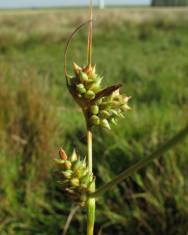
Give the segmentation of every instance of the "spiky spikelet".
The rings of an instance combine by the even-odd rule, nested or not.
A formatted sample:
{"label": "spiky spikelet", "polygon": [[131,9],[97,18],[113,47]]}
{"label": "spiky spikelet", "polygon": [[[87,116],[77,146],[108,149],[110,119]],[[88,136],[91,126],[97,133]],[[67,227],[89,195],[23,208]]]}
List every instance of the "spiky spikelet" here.
{"label": "spiky spikelet", "polygon": [[83,111],[87,121],[89,127],[95,126],[99,126],[106,129],[111,129],[111,124],[116,124],[119,117],[124,117],[124,115],[130,108],[128,104],[130,97],[124,96],[119,93],[121,85],[115,85],[108,87],[104,89],[101,87],[102,77],[97,74],[96,71],[95,66],[93,67],[91,66],[81,67],[74,63],[73,66],[75,75],[69,78],[67,84],[70,92],[76,101],[81,107]]}
{"label": "spiky spikelet", "polygon": [[82,68],[78,66],[78,65],[74,63],[73,66],[75,75],[69,79],[68,86],[69,90],[74,98],[79,104],[83,109],[86,105],[87,106],[95,99],[97,92],[98,92],[102,89],[101,88],[102,77],[101,77],[95,73],[95,67],[92,68],[91,66],[82,67]]}
{"label": "spiky spikelet", "polygon": [[130,98],[130,97],[120,95],[119,90],[119,89],[115,91],[111,94],[111,95],[103,97],[97,100],[94,105],[91,106],[87,112],[90,127],[91,126],[99,126],[99,124],[102,128],[111,129],[111,124],[112,124],[116,125],[119,118],[124,117],[124,114],[131,108],[128,106],[128,102]]}
{"label": "spiky spikelet", "polygon": [[92,185],[92,183],[93,185],[95,180],[93,175],[89,172],[88,168],[87,168],[85,160],[81,160],[78,156],[75,151],[73,153],[70,158],[68,158],[64,150],[60,148],[59,155],[60,155],[60,159],[55,159],[55,164],[56,164],[54,173],[56,178],[56,180],[59,186],[63,188],[63,189],[70,198],[77,203],[82,206],[85,206],[86,203],[88,198],[88,195],[91,191]]}

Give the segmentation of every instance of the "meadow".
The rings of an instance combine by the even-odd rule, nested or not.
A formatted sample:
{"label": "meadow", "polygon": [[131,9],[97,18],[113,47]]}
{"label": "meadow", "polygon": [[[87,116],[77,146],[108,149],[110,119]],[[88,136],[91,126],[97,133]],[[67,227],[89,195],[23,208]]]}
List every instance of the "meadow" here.
{"label": "meadow", "polygon": [[[75,105],[66,88],[63,70],[63,55],[66,41],[68,36],[77,26],[88,18],[87,9],[50,9],[46,10],[0,10],[0,235],[61,235],[70,210],[74,206],[57,186],[52,174],[53,168],[53,160],[58,154],[59,147],[63,147],[70,154],[72,150],[72,146],[76,146],[82,153],[86,146],[85,127],[81,112]],[[95,131],[94,162],[94,171],[98,178],[97,187],[109,180],[115,175],[138,160],[145,157],[184,126],[188,119],[188,8],[121,8],[110,8],[103,10],[95,10],[94,47],[93,54],[98,73],[104,76],[104,81],[109,85],[117,81],[123,84],[123,92],[132,97],[130,104],[132,109],[112,132]],[[149,166],[136,174],[103,196],[97,202],[96,234],[141,235],[188,235],[188,139]],[[68,57],[79,64],[83,64],[86,60],[87,26],[74,40]],[[72,235],[85,233],[86,221],[86,210],[79,210],[74,218],[68,233]],[[71,72],[71,63],[68,70]]]}

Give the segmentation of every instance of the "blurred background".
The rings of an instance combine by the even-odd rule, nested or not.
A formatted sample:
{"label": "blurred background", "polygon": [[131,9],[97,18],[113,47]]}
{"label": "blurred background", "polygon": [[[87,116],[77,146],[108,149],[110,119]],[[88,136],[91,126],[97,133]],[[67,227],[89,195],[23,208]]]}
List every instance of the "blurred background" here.
{"label": "blurred background", "polygon": [[[70,1],[0,0],[0,189],[0,235],[61,235],[69,212],[74,206],[56,186],[52,173],[53,160],[57,155],[59,147],[63,146],[70,155],[75,145],[83,157],[86,150],[85,128],[82,114],[67,91],[63,71],[63,55],[66,41],[68,36],[79,24],[88,19],[87,1]],[[103,0],[95,2],[94,16],[95,20],[94,29],[94,61],[97,65],[98,74],[104,75],[104,82],[109,85],[118,82],[123,84],[123,92],[127,95],[132,97],[130,104],[132,111],[110,132],[95,131],[94,142],[94,170],[97,177],[97,186],[99,186],[135,162],[145,157],[184,126],[188,118],[188,15],[187,0],[144,0],[124,1]],[[109,235],[113,234],[124,235],[188,235],[188,140],[170,151],[162,158],[136,174],[106,194],[97,201],[96,235]],[[86,63],[87,27],[78,34],[72,43],[69,55],[69,71],[72,71],[71,62],[74,61],[82,65]],[[86,212],[83,208],[74,216],[68,235],[86,234]]]}

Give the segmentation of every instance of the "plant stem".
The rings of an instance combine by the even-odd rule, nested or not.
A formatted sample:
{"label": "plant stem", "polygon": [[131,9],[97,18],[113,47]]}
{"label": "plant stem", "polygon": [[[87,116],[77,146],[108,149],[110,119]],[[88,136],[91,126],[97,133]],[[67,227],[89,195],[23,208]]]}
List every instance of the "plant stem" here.
{"label": "plant stem", "polygon": [[92,5],[92,0],[90,0],[90,20],[89,27],[88,38],[88,42],[87,55],[88,65],[91,66],[92,62],[92,42],[93,38],[92,40],[93,34],[92,36],[93,24],[93,20],[92,22],[93,18],[93,14]]}
{"label": "plant stem", "polygon": [[99,189],[92,193],[90,195],[91,198],[95,198],[99,196],[104,193],[110,189],[114,186],[126,179],[128,177],[132,175],[138,170],[144,167],[154,160],[155,159],[159,157],[170,149],[178,143],[182,141],[188,134],[188,124],[184,129],[180,131],[173,137],[168,141],[160,147],[154,152],[150,155],[144,159],[138,162],[129,168],[124,171],[109,182],[99,188]]}
{"label": "plant stem", "polygon": [[92,133],[90,129],[88,127],[87,132],[87,141],[88,155],[88,167],[90,172],[92,173]]}
{"label": "plant stem", "polygon": [[[94,230],[95,218],[95,198],[89,198],[87,204],[87,235],[93,235]],[[90,0],[90,20],[88,36],[88,48],[87,52],[88,66],[90,67],[92,63],[92,28],[93,24],[92,20],[93,16],[92,11],[92,0]],[[87,127],[87,136],[88,154],[88,167],[89,171],[92,175],[93,172],[92,167],[92,133],[90,127]],[[95,184],[92,184],[91,187],[91,191],[95,192]]]}
{"label": "plant stem", "polygon": [[[94,230],[95,216],[95,198],[89,198],[87,204],[87,235],[93,235]],[[87,159],[89,172],[92,174],[92,133],[90,129],[88,127],[87,132],[87,141],[88,153],[88,157]],[[92,185],[91,191],[95,191],[95,185]]]}

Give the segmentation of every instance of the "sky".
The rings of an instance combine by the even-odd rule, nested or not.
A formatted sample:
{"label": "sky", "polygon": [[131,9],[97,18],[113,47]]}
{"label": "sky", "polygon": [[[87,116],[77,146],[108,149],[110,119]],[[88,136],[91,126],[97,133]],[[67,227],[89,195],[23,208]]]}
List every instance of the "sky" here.
{"label": "sky", "polygon": [[[41,7],[60,6],[65,6],[84,5],[88,5],[89,0],[0,0],[0,8],[4,8],[25,7]],[[142,4],[149,4],[150,2],[150,0],[105,0],[105,3],[108,4],[125,4],[129,5]],[[94,4],[98,4],[99,0],[93,0]]]}

